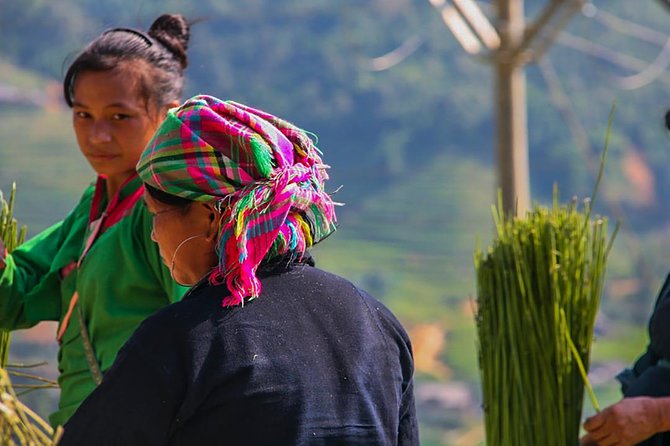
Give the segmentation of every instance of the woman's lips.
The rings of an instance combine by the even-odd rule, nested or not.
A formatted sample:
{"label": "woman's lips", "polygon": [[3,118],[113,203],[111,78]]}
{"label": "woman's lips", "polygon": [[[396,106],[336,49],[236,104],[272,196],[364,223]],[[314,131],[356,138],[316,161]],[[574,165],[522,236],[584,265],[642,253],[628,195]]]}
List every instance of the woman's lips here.
{"label": "woman's lips", "polygon": [[91,159],[98,160],[110,160],[115,158],[119,155],[112,154],[96,153],[90,153],[86,156]]}

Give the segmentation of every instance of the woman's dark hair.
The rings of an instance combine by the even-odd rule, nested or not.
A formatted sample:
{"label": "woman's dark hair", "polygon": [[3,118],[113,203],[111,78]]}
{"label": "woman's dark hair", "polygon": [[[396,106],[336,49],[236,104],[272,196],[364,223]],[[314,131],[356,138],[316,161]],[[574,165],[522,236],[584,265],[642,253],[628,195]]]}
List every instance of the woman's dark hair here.
{"label": "woman's dark hair", "polygon": [[176,207],[185,210],[194,202],[184,198],[169,194],[153,187],[147,184],[144,184],[145,189],[152,198],[161,203],[170,206]]}
{"label": "woman's dark hair", "polygon": [[150,27],[148,33],[128,28],[116,28],[105,31],[88,45],[70,66],[65,76],[63,85],[65,100],[71,108],[73,104],[73,91],[77,76],[85,71],[106,71],[114,69],[121,61],[145,61],[149,67],[149,71],[140,66],[138,70],[141,78],[141,93],[146,101],[151,101],[159,107],[163,107],[171,102],[180,100],[184,82],[184,70],[188,65],[187,52],[190,35],[190,25],[182,15],[164,14],[157,18]]}
{"label": "woman's dark hair", "polygon": [[667,112],[666,110],[665,119],[665,125],[668,130],[670,130],[670,108]]}

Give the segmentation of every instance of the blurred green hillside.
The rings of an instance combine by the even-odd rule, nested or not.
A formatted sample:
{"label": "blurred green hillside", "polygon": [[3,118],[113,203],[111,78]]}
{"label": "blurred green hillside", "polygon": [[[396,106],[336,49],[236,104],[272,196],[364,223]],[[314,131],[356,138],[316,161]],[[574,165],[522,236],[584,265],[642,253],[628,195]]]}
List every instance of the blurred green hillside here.
{"label": "blurred green hillside", "polygon": [[[429,390],[419,395],[423,444],[476,444],[479,438],[478,377],[471,301],[475,290],[472,254],[476,243],[487,244],[492,227],[490,207],[495,195],[491,70],[486,62],[463,52],[428,1],[393,0],[345,1],[253,0],[242,2],[222,0],[144,2],[76,0],[0,0],[0,189],[7,191],[14,180],[18,183],[17,214],[33,234],[65,216],[93,175],[79,153],[70,128],[69,112],[60,100],[59,83],[70,59],[102,30],[119,25],[145,28],[162,12],[181,12],[198,21],[193,28],[186,94],[207,93],[264,108],[316,133],[331,173],[330,187],[344,206],[338,209],[340,231],[314,250],[319,264],[352,279],[388,304],[409,329],[418,352],[418,382]],[[616,99],[617,107],[607,168],[597,211],[623,224],[610,261],[594,353],[594,367],[606,375],[595,379],[603,403],[618,397],[611,376],[644,349],[644,326],[657,288],[668,269],[670,189],[668,133],[663,130],[663,116],[670,103],[670,71],[638,89],[622,90],[619,80],[637,73],[571,48],[563,38],[547,54],[574,113],[569,116],[583,128],[587,144],[578,143],[552,98],[544,72],[534,64],[527,69],[531,180],[533,199],[548,203],[553,183],[558,183],[564,200],[590,195],[611,105]],[[627,20],[645,27],[648,36],[667,36],[669,14],[658,1],[596,0],[596,16],[576,15],[566,32],[604,46],[644,65],[654,60],[663,46],[632,32]],[[373,61],[410,39],[421,43],[406,59],[385,71],[373,71]],[[545,0],[526,0],[528,15],[535,15]],[[619,18],[621,22],[606,22],[607,13]]]}

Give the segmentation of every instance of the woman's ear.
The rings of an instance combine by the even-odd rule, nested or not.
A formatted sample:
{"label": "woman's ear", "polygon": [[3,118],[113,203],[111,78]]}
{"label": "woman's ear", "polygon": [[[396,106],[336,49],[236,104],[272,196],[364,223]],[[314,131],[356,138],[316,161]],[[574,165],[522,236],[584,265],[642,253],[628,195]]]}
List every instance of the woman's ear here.
{"label": "woman's ear", "polygon": [[207,203],[199,203],[206,209],[206,213],[208,221],[206,236],[207,240],[215,240],[218,235],[221,222],[222,215],[216,208],[213,204]]}

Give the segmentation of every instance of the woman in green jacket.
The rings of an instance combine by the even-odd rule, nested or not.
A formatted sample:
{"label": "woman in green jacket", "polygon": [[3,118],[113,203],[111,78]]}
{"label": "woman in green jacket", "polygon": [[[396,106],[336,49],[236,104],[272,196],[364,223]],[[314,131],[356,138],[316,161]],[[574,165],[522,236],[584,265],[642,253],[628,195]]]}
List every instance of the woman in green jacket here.
{"label": "woman in green jacket", "polygon": [[103,374],[113,363],[118,351],[142,320],[164,306],[181,298],[185,290],[173,281],[151,239],[152,220],[142,200],[143,186],[134,169],[143,149],[170,108],[178,104],[184,81],[183,72],[187,64],[186,50],[189,38],[189,25],[181,15],[161,15],[152,25],[147,33],[127,28],[117,28],[106,31],[88,45],[69,68],[64,81],[65,100],[73,109],[73,124],[79,148],[98,176],[97,181],[85,191],[79,203],[68,216],[7,255],[0,248],[0,328],[11,330],[29,327],[46,320],[59,321],[57,336],[59,344],[58,358],[60,394],[58,410],[49,419],[54,426],[63,425],[101,380]]}

